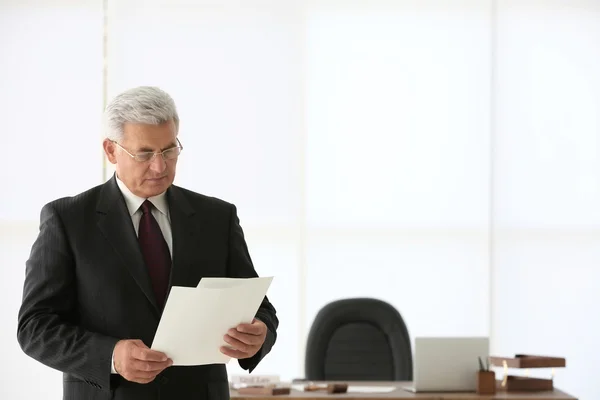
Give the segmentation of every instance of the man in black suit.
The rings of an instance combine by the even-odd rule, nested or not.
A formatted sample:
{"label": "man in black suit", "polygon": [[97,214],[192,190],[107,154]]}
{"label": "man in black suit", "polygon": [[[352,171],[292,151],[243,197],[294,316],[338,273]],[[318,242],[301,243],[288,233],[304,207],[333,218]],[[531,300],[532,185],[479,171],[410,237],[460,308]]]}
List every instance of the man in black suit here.
{"label": "man in black suit", "polygon": [[[18,320],[18,341],[26,354],[48,366],[63,372],[63,399],[170,399],[228,399],[229,393],[225,365],[174,366],[165,354],[150,349],[170,286],[195,287],[203,277],[257,277],[252,263],[234,205],[172,185],[177,162],[182,146],[177,137],[179,120],[174,102],[168,94],[157,88],[139,87],[120,94],[108,106],[105,112],[106,138],[102,144],[108,160],[116,166],[116,173],[109,181],[76,196],[59,199],[45,205],[41,212],[40,231],[27,262],[22,304]],[[242,368],[252,371],[274,345],[278,323],[275,310],[266,297],[252,322],[234,327],[224,334],[223,353],[237,359]]]}

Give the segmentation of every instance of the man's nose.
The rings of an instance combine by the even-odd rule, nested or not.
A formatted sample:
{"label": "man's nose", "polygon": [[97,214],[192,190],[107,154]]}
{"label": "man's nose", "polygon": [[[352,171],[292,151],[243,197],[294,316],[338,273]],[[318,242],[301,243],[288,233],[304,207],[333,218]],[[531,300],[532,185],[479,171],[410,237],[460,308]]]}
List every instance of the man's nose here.
{"label": "man's nose", "polygon": [[166,163],[161,154],[158,154],[154,156],[154,157],[150,162],[150,168],[151,170],[156,172],[161,173],[166,169]]}

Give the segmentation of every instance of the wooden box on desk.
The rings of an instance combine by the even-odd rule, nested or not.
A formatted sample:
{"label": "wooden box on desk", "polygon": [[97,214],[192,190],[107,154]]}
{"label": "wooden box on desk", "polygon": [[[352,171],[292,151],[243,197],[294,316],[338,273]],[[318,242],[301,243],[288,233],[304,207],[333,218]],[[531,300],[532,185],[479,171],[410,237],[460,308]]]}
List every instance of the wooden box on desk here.
{"label": "wooden box on desk", "polygon": [[561,368],[566,367],[566,358],[528,355],[519,354],[512,358],[504,357],[490,357],[489,360],[492,365],[502,367],[521,369],[548,368]]}
{"label": "wooden box on desk", "polygon": [[507,376],[506,383],[506,390],[510,392],[511,391],[553,391],[553,380],[551,379],[534,378],[530,377],[512,376]]}
{"label": "wooden box on desk", "polygon": [[506,371],[510,368],[517,369],[561,368],[566,366],[566,358],[517,354],[514,358],[500,357],[490,357],[489,361],[492,365],[505,368],[504,389],[509,392],[522,391],[553,391],[553,378],[547,379],[508,375]]}

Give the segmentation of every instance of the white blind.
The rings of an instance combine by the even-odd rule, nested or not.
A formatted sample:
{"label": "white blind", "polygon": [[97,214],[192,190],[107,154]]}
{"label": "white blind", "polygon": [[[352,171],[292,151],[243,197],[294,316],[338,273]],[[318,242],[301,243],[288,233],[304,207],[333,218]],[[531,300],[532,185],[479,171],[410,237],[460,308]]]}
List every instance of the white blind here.
{"label": "white blind", "polygon": [[311,322],[317,311],[329,301],[344,297],[365,296],[381,298],[396,306],[407,322],[411,335],[488,335],[488,300],[489,167],[490,147],[490,3],[481,1],[455,2],[408,1],[340,2],[312,2],[307,15],[307,269],[307,321]]}
{"label": "white blind", "polygon": [[552,354],[566,357],[568,368],[556,371],[555,386],[565,389],[581,399],[600,398],[600,390],[594,382],[582,378],[600,359],[595,349],[600,330],[590,313],[600,300],[597,289],[600,278],[600,160],[598,147],[600,98],[600,3],[592,1],[554,1],[550,2],[511,0],[498,2],[497,24],[497,81],[495,86],[497,121],[494,185],[494,209],[495,229],[493,275],[493,335],[495,352],[507,355],[525,351],[535,354]]}
{"label": "white blind", "polygon": [[1,169],[2,191],[0,197],[0,318],[3,323],[0,332],[4,358],[9,361],[0,366],[1,376],[0,399],[24,400],[62,397],[62,377],[60,373],[26,356],[19,347],[15,336],[17,319],[22,293],[25,264],[38,231],[40,208],[47,202],[63,196],[73,195],[102,182],[102,154],[100,126],[102,106],[102,0],[5,0],[0,2],[0,119],[2,123],[0,130],[3,146]]}
{"label": "white blind", "polygon": [[38,220],[40,210],[43,204],[58,197],[75,194],[101,182],[102,171],[101,166],[102,154],[100,127],[100,115],[102,108],[102,0],[88,0],[75,2],[63,0],[33,1],[0,1],[0,111],[2,119],[3,159],[2,180],[10,195],[0,196],[0,220]]}

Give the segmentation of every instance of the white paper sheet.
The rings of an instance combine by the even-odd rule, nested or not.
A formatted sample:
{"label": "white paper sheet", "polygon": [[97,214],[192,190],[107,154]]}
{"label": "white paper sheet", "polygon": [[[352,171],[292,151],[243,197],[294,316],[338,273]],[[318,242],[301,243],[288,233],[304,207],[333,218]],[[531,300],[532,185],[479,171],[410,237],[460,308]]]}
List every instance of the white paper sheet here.
{"label": "white paper sheet", "polygon": [[210,278],[202,278],[196,288],[216,288],[220,289],[225,288],[230,288],[236,286],[247,284],[250,280],[257,279],[255,278],[227,278],[214,277]]}
{"label": "white paper sheet", "polygon": [[393,386],[360,386],[356,385],[358,386],[348,386],[348,393],[388,393],[393,391],[397,388]]}
{"label": "white paper sheet", "polygon": [[272,276],[262,278],[203,278],[197,288],[181,287],[174,286],[171,290],[151,348],[166,353],[173,361],[173,365],[198,365],[228,363],[230,358],[220,352],[220,347],[228,344],[222,339],[228,330],[242,323],[248,323],[252,321],[272,281]]}

